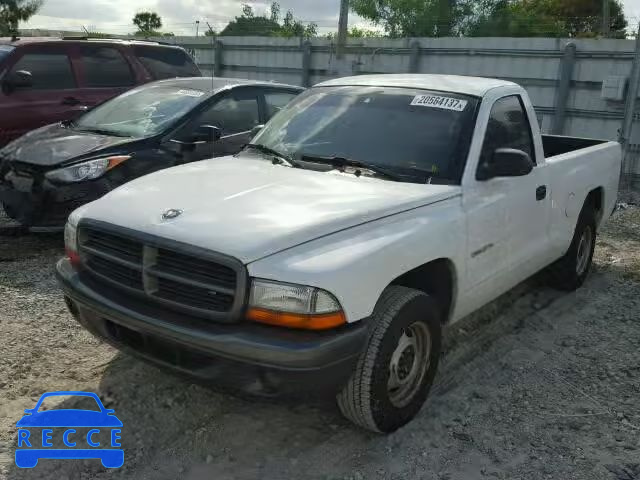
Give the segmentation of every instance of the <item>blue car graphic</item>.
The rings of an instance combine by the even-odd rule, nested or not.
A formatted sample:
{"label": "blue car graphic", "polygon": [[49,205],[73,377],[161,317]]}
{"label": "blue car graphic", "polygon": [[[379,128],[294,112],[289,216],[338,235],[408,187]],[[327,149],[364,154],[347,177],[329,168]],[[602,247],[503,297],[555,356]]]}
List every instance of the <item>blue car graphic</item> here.
{"label": "blue car graphic", "polygon": [[[122,423],[114,414],[114,410],[105,408],[96,393],[76,391],[47,392],[42,395],[33,409],[25,409],[26,414],[17,422],[18,432],[18,444],[15,454],[16,466],[23,468],[34,468],[40,458],[57,459],[100,459],[103,466],[107,468],[117,468],[122,466],[124,462],[124,452],[119,442]],[[57,409],[45,411],[38,411],[44,399],[53,396],[69,396],[90,397],[94,399],[99,407],[100,411],[77,409]],[[47,448],[53,446],[50,441],[53,430],[65,430],[62,437],[67,448]],[[99,433],[101,428],[110,430],[110,448],[104,448],[94,437]],[[92,427],[85,437],[77,435],[74,427]],[[34,427],[44,427],[41,435],[31,435],[29,428]],[[73,448],[85,439],[89,448]]]}

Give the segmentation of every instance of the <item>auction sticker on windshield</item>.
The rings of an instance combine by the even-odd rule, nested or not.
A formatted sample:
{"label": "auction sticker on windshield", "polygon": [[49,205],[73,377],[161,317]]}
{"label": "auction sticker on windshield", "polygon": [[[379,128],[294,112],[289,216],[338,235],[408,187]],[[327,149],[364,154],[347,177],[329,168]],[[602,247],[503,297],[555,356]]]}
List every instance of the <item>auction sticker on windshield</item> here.
{"label": "auction sticker on windshield", "polygon": [[200,97],[205,94],[204,93],[204,92],[198,90],[182,89],[177,92],[178,95],[182,95],[194,97]]}
{"label": "auction sticker on windshield", "polygon": [[410,105],[414,105],[458,111],[464,111],[467,105],[467,100],[462,100],[454,98],[435,95],[416,95]]}

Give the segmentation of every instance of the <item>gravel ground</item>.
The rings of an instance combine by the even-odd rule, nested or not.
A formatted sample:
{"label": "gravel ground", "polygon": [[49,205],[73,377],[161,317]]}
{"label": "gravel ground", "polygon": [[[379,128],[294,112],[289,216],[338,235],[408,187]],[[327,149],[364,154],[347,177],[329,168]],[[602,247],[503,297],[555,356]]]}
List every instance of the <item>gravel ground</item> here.
{"label": "gravel ground", "polygon": [[[52,273],[52,265],[62,252],[61,235],[0,237],[0,479],[36,478],[237,479],[270,478],[359,479],[603,479],[626,480],[640,479],[640,209],[632,207],[617,213],[599,237],[594,271],[584,287],[572,294],[562,294],[541,286],[541,279],[532,279],[469,318],[448,328],[440,371],[428,403],[415,420],[400,431],[386,437],[370,434],[344,421],[331,402],[274,403],[230,396],[197,386],[132,359],[95,340],[75,323],[64,307]],[[123,422],[124,468],[106,471],[97,461],[41,461],[34,470],[18,470],[13,463],[17,421],[43,392],[54,390],[95,390]]]}

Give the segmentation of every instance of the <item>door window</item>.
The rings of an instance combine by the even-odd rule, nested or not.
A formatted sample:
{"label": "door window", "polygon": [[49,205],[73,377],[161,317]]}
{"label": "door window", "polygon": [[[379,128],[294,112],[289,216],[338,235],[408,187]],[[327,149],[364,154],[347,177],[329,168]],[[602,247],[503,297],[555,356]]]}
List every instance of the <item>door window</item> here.
{"label": "door window", "polygon": [[235,134],[248,131],[259,124],[259,114],[257,97],[249,97],[237,99],[229,96],[218,101],[207,110],[200,115],[193,124],[196,128],[201,125],[211,125],[219,127],[222,131],[223,136]]}
{"label": "door window", "polygon": [[134,85],[134,78],[128,63],[121,53],[115,48],[89,45],[81,47],[80,53],[82,63],[84,68],[86,87],[95,88],[121,87]]}
{"label": "door window", "polygon": [[72,70],[70,61],[66,53],[60,52],[25,53],[14,65],[11,70],[12,73],[21,70],[30,72],[32,76],[32,86],[19,90],[45,90],[68,89],[75,88],[76,84]]}
{"label": "door window", "polygon": [[269,92],[265,92],[264,96],[266,105],[266,112],[267,116],[266,120],[270,119],[274,115],[287,105],[291,100],[297,96],[297,93],[289,92],[281,92],[271,91]]}
{"label": "door window", "polygon": [[503,148],[509,148],[521,150],[527,153],[535,165],[535,154],[532,135],[530,126],[524,106],[521,99],[517,94],[499,99],[495,103],[492,109],[489,120],[480,159],[480,166],[490,160],[496,149]]}
{"label": "door window", "polygon": [[201,76],[201,73],[193,61],[184,50],[177,48],[164,47],[134,46],[134,53],[155,80],[179,77],[192,77]]}

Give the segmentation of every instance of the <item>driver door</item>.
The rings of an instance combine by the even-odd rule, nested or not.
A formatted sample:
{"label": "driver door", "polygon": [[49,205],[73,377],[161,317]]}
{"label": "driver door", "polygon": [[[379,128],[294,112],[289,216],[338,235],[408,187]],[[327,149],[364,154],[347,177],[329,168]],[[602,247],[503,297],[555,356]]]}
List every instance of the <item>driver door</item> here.
{"label": "driver door", "polygon": [[518,149],[528,154],[535,167],[528,175],[516,177],[499,177],[486,180],[476,180],[465,199],[468,231],[467,258],[469,287],[485,300],[489,300],[493,293],[505,291],[535,272],[544,261],[544,253],[547,243],[547,226],[550,203],[550,193],[547,186],[547,170],[544,165],[538,165],[530,125],[522,98],[518,95],[508,95],[497,100],[492,107],[480,156],[479,166],[488,161],[497,149],[504,148]]}
{"label": "driver door", "polygon": [[247,143],[251,140],[251,130],[260,123],[258,90],[254,89],[240,89],[226,93],[216,99],[189,124],[190,133],[195,132],[201,125],[209,125],[221,128],[222,138],[214,143],[196,143],[188,161],[194,161],[235,154]]}

